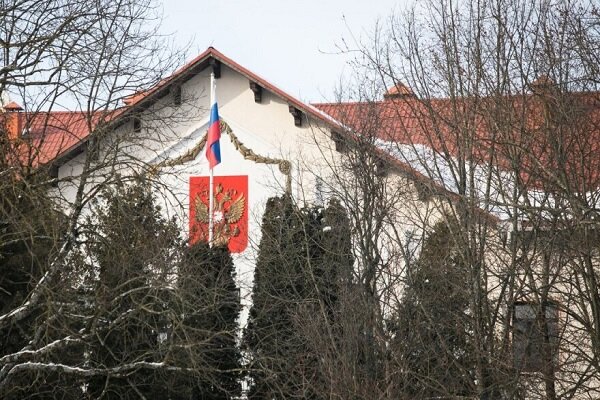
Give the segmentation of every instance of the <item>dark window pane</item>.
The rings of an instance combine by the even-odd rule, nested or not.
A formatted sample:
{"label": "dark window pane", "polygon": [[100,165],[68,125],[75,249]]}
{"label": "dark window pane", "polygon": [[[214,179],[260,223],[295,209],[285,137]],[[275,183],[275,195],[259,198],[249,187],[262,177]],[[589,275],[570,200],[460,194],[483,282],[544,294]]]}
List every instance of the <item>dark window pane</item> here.
{"label": "dark window pane", "polygon": [[545,365],[549,362],[557,362],[558,350],[558,310],[555,304],[551,303],[546,303],[543,308],[540,305],[532,303],[516,303],[514,307],[513,328],[513,351],[515,367],[520,370],[526,372],[538,372],[543,370]]}

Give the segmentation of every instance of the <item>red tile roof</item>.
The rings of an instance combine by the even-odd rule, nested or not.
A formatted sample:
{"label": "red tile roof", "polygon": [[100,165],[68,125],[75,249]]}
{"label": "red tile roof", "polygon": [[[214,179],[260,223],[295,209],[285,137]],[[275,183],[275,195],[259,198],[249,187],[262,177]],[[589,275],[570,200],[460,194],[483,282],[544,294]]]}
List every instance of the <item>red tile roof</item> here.
{"label": "red tile roof", "polygon": [[70,151],[82,144],[95,124],[97,118],[89,116],[86,112],[49,112],[47,113],[36,113],[28,122],[28,126],[25,127],[26,134],[26,138],[30,139],[33,149],[40,149],[37,159],[38,164],[45,164]]}
{"label": "red tile roof", "polygon": [[[35,165],[41,165],[65,156],[76,150],[85,143],[94,124],[95,117],[88,123],[89,118],[85,113],[81,112],[59,111],[28,114],[20,113],[25,120],[21,125],[24,128],[28,127],[28,134],[22,137],[27,144],[27,150],[23,158]],[[215,59],[271,92],[285,100],[289,104],[309,115],[330,125],[335,125],[335,121],[317,109],[296,99],[224,55],[212,47],[208,49],[155,86],[147,90],[139,92],[125,99],[126,106],[118,110],[112,117],[124,116],[149,102],[155,101],[155,97],[168,90],[170,84],[190,73],[197,67],[207,67],[209,59]]]}
{"label": "red tile roof", "polygon": [[[507,131],[495,126],[499,118],[488,118],[482,111],[481,102],[468,99],[457,101],[446,99],[435,99],[427,102],[419,101],[407,86],[400,84],[389,89],[384,101],[335,103],[308,105],[294,98],[211,47],[149,90],[137,93],[126,100],[126,106],[112,115],[113,122],[166,93],[171,84],[200,68],[208,68],[210,59],[215,59],[271,92],[308,115],[343,133],[342,127],[349,127],[363,135],[371,135],[389,142],[424,145],[446,155],[456,156],[463,146],[458,146],[465,128],[477,132],[473,137],[473,155],[481,162],[491,161],[508,169],[518,148],[531,150],[524,155],[526,168],[521,171],[521,177],[528,183],[541,171],[547,174],[556,171],[554,155],[556,147],[554,138],[549,136],[544,129],[544,108],[535,96],[502,98],[507,121],[522,122],[520,126]],[[21,125],[28,130],[23,138],[28,147],[24,157],[35,165],[46,164],[74,153],[84,145],[100,114],[93,117],[81,112],[49,112],[33,114],[19,113],[27,120]],[[580,109],[586,116],[588,126],[574,123],[581,135],[562,133],[562,149],[567,145],[569,156],[565,161],[571,171],[584,171],[573,179],[579,187],[593,184],[600,187],[600,161],[593,155],[600,152],[600,130],[597,123],[600,119],[600,104],[597,96],[579,95]],[[400,169],[420,180],[428,180],[430,185],[439,186],[406,163],[381,153],[383,157],[391,161]],[[474,118],[463,118],[470,114]]]}
{"label": "red tile roof", "polygon": [[90,130],[94,128],[103,113],[96,113],[90,117],[89,113],[69,111],[54,111],[50,112],[25,113],[23,112],[7,114],[3,117],[20,118],[18,125],[19,132],[13,132],[13,137],[18,139],[13,143],[18,153],[18,162],[23,166],[35,167],[47,164],[53,161],[58,161],[72,152],[77,152],[88,138]]}
{"label": "red tile roof", "polygon": [[445,157],[457,157],[470,145],[470,155],[474,161],[481,163],[491,162],[509,171],[519,161],[518,173],[526,187],[534,187],[550,191],[560,190],[583,191],[600,187],[600,93],[573,93],[559,97],[561,104],[553,97],[533,95],[478,99],[435,99],[420,102],[416,97],[388,98],[384,101],[313,104],[318,108],[357,132],[392,143],[427,146]]}
{"label": "red tile roof", "polygon": [[[394,135],[405,133],[415,136],[419,131],[417,127],[421,122],[409,108],[388,107],[390,103],[409,97],[413,91],[402,85],[391,88],[387,96],[388,101],[371,106],[360,103],[330,104],[320,104],[316,107],[301,102],[224,55],[211,46],[207,50],[150,89],[139,92],[125,99],[125,107],[108,113],[96,113],[92,115],[82,112],[70,111],[31,113],[18,113],[23,120],[21,124],[25,133],[20,140],[20,161],[34,167],[58,161],[63,162],[79,152],[100,119],[112,123],[118,123],[121,117],[126,117],[140,107],[144,107],[169,90],[170,84],[184,78],[198,68],[206,68],[210,59],[215,59],[269,91],[303,112],[342,134],[353,135],[345,129],[347,125],[347,116],[351,116],[353,127],[362,134],[368,134],[373,126],[368,119],[364,118],[365,112],[377,114],[381,119],[381,124],[377,126],[378,135],[384,132],[395,132]],[[447,192],[442,186],[419,172],[406,163],[374,147],[378,154],[408,176],[420,182],[424,182],[433,190]],[[16,107],[9,109],[5,107],[6,111],[18,111]],[[496,218],[482,211],[485,217]],[[401,138],[392,135],[391,140]],[[420,140],[426,140],[425,135]]]}

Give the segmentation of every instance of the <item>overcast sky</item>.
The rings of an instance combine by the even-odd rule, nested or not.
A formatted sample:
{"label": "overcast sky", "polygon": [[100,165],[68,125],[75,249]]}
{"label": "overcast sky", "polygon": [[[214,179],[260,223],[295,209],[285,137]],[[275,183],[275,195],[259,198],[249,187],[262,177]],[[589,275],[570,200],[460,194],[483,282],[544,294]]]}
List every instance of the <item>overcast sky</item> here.
{"label": "overcast sky", "polygon": [[186,51],[188,60],[205,50],[209,46],[213,46],[226,55],[301,100],[308,102],[333,100],[333,89],[341,74],[348,71],[346,66],[347,56],[337,54],[336,44],[341,43],[342,39],[350,40],[351,36],[365,36],[372,31],[378,19],[386,19],[395,10],[402,10],[410,0],[307,0],[301,1],[279,0],[164,0],[163,33],[173,33],[177,44],[182,45],[191,41],[191,47]]}

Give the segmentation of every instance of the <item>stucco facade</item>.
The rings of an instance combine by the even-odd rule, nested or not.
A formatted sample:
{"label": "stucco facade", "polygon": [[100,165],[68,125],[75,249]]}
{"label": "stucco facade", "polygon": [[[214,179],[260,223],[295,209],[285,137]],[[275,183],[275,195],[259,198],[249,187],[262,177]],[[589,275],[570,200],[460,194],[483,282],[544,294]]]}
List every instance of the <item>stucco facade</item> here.
{"label": "stucco facade", "polygon": [[[223,131],[220,143],[222,162],[214,170],[215,176],[247,176],[248,247],[234,256],[243,309],[240,322],[244,326],[250,304],[255,261],[261,230],[261,221],[267,199],[289,191],[297,202],[313,204],[325,201],[337,191],[353,191],[361,188],[340,187],[340,175],[348,172],[344,168],[347,159],[334,138],[347,127],[312,106],[304,105],[214,50],[210,49],[157,90],[135,96],[128,105],[130,112],[117,117],[116,122],[80,146],[81,152],[60,162],[57,172],[59,184],[52,191],[62,207],[69,208],[77,199],[80,179],[84,173],[87,184],[81,194],[88,200],[96,195],[95,187],[109,176],[142,174],[154,181],[159,200],[166,215],[178,219],[183,237],[189,235],[190,179],[209,175],[208,163],[204,154],[203,140],[208,130],[210,101],[210,75],[215,72],[213,60],[219,63],[216,91],[221,119],[228,128]],[[414,240],[416,247],[435,224],[453,211],[452,197],[434,180],[426,183],[436,188],[424,196],[419,187],[425,178],[417,172],[413,173],[401,160],[390,160],[384,156],[389,166],[384,170],[390,212],[384,228],[389,243],[382,243],[382,248],[387,248],[382,263],[393,266],[382,279],[382,284],[394,286],[383,303],[390,304],[402,296],[402,284],[395,284],[405,271],[405,255],[393,249],[399,243]],[[502,239],[511,228],[503,227],[496,216],[479,210],[488,231],[481,237],[488,241],[485,255],[486,273],[484,289],[491,304],[497,307],[501,316],[509,316],[512,305],[505,301],[507,295],[502,290],[507,271],[515,267],[514,250],[510,250],[510,232],[508,241]],[[587,364],[573,353],[562,352],[560,362],[568,367],[560,377],[576,376]],[[590,346],[586,339],[577,337],[577,324],[563,316],[565,331],[573,330],[573,344],[580,350]],[[511,322],[508,317],[497,322],[497,335],[510,341]],[[525,386],[531,382],[532,392],[544,393],[539,375],[532,374],[521,381]],[[528,277],[516,271],[515,279],[523,281],[520,287],[526,287]],[[180,88],[181,101],[176,101],[172,87]],[[568,292],[569,281],[560,283],[561,293]],[[592,378],[590,385],[599,385]],[[393,307],[383,311],[393,313]],[[257,99],[257,85],[261,93]],[[553,295],[560,301],[560,293]]]}

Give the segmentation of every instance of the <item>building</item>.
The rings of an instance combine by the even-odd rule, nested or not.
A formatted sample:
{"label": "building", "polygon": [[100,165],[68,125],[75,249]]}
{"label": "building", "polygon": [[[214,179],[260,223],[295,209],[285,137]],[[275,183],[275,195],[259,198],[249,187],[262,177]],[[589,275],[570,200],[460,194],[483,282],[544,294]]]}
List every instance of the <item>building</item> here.
{"label": "building", "polygon": [[[529,374],[522,385],[533,393],[569,393],[573,380],[585,379],[586,395],[598,396],[598,345],[590,342],[593,333],[599,334],[598,288],[592,282],[598,278],[597,249],[590,245],[582,249],[562,246],[566,241],[542,240],[549,223],[560,224],[560,231],[581,234],[590,242],[596,236],[569,222],[585,220],[596,224],[600,159],[592,155],[598,150],[598,98],[577,93],[582,114],[557,119],[561,109],[547,80],[538,81],[529,97],[510,99],[472,99],[420,101],[410,88],[396,82],[382,100],[353,103],[307,105],[295,99],[211,47],[160,84],[130,97],[122,108],[103,113],[55,112],[26,115],[16,103],[3,106],[11,139],[26,139],[26,151],[16,156],[37,167],[47,168],[58,181],[52,192],[65,209],[82,204],[81,188],[85,196],[93,196],[95,186],[119,174],[143,173],[156,181],[167,213],[178,218],[193,237],[206,237],[207,163],[203,153],[209,120],[210,75],[214,75],[222,124],[221,152],[223,162],[215,168],[218,208],[217,239],[227,243],[234,254],[245,307],[250,304],[255,251],[260,235],[260,223],[267,198],[287,192],[300,202],[319,203],[341,191],[361,191],[360,187],[347,187],[357,167],[362,174],[372,173],[386,180],[385,206],[391,207],[383,220],[384,240],[402,242],[408,251],[396,252],[386,248],[384,264],[393,266],[383,280],[389,283],[402,274],[410,258],[436,223],[451,214],[482,230],[469,246],[487,240],[480,257],[486,266],[484,290],[495,310],[496,329],[504,346],[512,346],[517,373]],[[532,116],[505,127],[498,127],[490,109],[509,118],[517,111]],[[552,363],[538,362],[548,349]],[[507,277],[513,280],[510,294],[505,291]],[[584,286],[573,285],[578,278],[589,279]],[[566,140],[551,141],[559,130]],[[353,158],[357,148],[367,158]],[[560,329],[562,344],[556,344]],[[236,216],[228,216],[235,207]]]}

